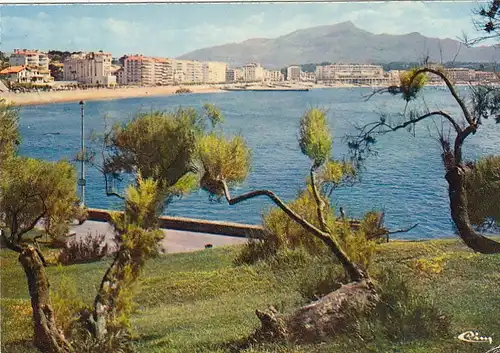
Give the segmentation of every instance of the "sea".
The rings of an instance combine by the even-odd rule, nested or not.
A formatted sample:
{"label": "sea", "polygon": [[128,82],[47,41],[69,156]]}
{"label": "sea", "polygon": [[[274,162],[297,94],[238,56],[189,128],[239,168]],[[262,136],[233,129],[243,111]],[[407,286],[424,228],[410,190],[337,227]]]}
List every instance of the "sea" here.
{"label": "sea", "polygon": [[[334,140],[333,151],[334,158],[343,158],[348,152],[344,138],[348,134],[355,132],[355,127],[380,119],[382,115],[396,123],[405,108],[405,102],[399,97],[378,94],[366,100],[373,90],[369,88],[329,88],[298,92],[234,92],[178,95],[85,102],[85,136],[103,132],[104,122],[125,121],[133,118],[137,113],[158,110],[167,111],[182,107],[200,108],[207,102],[217,105],[225,116],[224,131],[227,135],[242,134],[252,150],[251,171],[246,181],[232,190],[233,196],[257,189],[270,189],[287,202],[293,200],[304,186],[311,163],[301,152],[298,143],[299,119],[308,108],[317,107],[325,109]],[[330,200],[337,210],[341,205],[348,217],[360,217],[368,210],[384,210],[385,224],[391,229],[405,228],[418,223],[410,232],[395,234],[393,238],[410,239],[427,239],[453,236],[454,230],[450,216],[447,189],[439,144],[436,139],[438,129],[450,130],[448,123],[436,118],[418,126],[411,133],[404,129],[378,137],[376,145],[377,154],[366,160],[357,184],[336,189]],[[19,150],[22,155],[49,160],[67,159],[73,160],[80,149],[81,133],[80,104],[76,103],[25,106],[20,108],[20,128],[23,140]],[[166,215],[252,224],[261,224],[263,214],[274,205],[265,198],[256,198],[231,206],[224,202],[212,202],[207,193],[200,190],[172,202],[165,211]],[[467,139],[464,146],[464,157],[469,159],[500,152],[500,127],[490,120],[483,124],[477,134]],[[103,176],[94,168],[87,166],[86,175],[87,184],[85,202],[88,207],[120,209],[120,200],[105,195]],[[409,105],[406,109],[440,109],[461,117],[459,107],[445,89],[429,87],[424,91],[423,98]],[[467,87],[460,87],[460,94],[467,98]]]}

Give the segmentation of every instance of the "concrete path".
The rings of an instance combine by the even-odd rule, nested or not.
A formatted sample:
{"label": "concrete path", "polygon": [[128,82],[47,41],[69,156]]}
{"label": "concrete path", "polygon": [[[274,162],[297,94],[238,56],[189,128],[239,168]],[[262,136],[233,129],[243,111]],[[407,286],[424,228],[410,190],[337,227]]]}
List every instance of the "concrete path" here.
{"label": "concrete path", "polygon": [[[247,242],[247,238],[243,238],[221,235],[216,235],[212,234],[164,229],[165,237],[160,244],[165,253],[172,253],[189,252],[204,249],[206,244],[212,244],[214,247],[235,244],[242,244]],[[75,225],[71,227],[70,233],[76,233],[76,240],[86,236],[89,232],[92,234],[105,234],[109,245],[114,247],[114,235],[109,224],[104,222],[88,221],[81,225]]]}

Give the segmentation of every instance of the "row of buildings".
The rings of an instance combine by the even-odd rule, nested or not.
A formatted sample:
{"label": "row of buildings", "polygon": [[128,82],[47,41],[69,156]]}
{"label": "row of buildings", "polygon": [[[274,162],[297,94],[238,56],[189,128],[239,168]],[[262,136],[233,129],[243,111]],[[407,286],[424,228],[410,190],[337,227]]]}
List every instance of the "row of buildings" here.
{"label": "row of buildings", "polygon": [[[385,72],[381,65],[359,64],[333,64],[316,66],[315,72],[303,72],[300,66],[290,66],[282,71],[265,69],[260,63],[250,63],[237,68],[229,68],[227,64],[222,62],[181,60],[168,58],[150,57],[138,54],[126,56],[119,66],[113,64],[112,54],[100,51],[74,54],[66,58],[63,63],[51,64],[62,68],[59,80],[92,86],[138,85],[149,86],[191,84],[209,84],[265,82],[309,82],[329,84],[389,85],[399,83],[399,71]],[[2,79],[12,82],[39,84],[53,84],[54,78],[50,75],[48,55],[37,50],[16,49],[9,59],[9,67],[0,72]],[[496,73],[479,71],[463,68],[445,69],[449,78],[458,83],[478,81],[483,82],[491,82],[497,80]],[[431,76],[429,80],[438,82],[439,78]]]}

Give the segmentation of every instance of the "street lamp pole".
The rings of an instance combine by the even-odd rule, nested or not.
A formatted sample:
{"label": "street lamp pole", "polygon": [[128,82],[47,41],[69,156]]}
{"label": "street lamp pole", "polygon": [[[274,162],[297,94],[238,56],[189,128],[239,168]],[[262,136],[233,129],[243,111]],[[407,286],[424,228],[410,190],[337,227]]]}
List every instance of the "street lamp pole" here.
{"label": "street lamp pole", "polygon": [[78,183],[81,189],[81,194],[80,192],[81,200],[81,206],[84,207],[85,205],[85,186],[86,182],[85,177],[85,155],[84,132],[84,102],[80,100],[81,114],[81,168],[81,173],[80,178]]}

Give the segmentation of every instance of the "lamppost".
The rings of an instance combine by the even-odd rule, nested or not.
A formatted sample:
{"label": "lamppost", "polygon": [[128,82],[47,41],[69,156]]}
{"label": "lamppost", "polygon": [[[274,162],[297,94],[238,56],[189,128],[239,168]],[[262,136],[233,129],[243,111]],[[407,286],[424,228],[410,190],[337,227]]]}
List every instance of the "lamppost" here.
{"label": "lamppost", "polygon": [[80,194],[81,198],[81,207],[85,207],[85,188],[86,184],[85,175],[85,156],[84,133],[84,102],[80,100],[81,114],[81,155],[80,153],[81,161],[81,171],[80,178],[78,181],[78,186],[79,184],[81,190]]}

